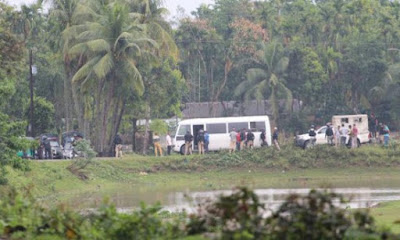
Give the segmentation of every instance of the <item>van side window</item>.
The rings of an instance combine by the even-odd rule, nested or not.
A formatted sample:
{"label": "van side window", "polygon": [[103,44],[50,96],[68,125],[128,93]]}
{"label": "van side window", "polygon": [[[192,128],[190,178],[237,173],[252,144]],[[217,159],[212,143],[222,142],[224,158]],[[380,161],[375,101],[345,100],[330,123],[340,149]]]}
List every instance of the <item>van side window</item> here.
{"label": "van side window", "polygon": [[261,132],[261,130],[265,130],[266,126],[265,127],[265,122],[250,122],[250,129],[255,132]]}
{"label": "van side window", "polygon": [[213,124],[206,124],[206,129],[209,134],[218,134],[227,133],[226,128],[226,124],[224,123],[215,123]]}
{"label": "van side window", "polygon": [[229,133],[234,127],[236,130],[247,129],[248,129],[248,122],[234,122],[232,123],[228,123],[228,129]]}
{"label": "van side window", "polygon": [[341,121],[341,123],[349,123],[349,119],[347,118],[342,118]]}
{"label": "van side window", "polygon": [[188,130],[190,133],[190,125],[181,125],[178,131],[177,136],[181,136],[185,135]]}

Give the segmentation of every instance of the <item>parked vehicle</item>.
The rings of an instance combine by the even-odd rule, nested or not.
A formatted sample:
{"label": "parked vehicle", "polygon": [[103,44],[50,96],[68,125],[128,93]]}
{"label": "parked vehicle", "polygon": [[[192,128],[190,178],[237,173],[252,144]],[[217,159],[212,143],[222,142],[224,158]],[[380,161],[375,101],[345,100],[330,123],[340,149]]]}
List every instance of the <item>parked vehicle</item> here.
{"label": "parked vehicle", "polygon": [[[47,134],[41,134],[39,138],[40,140],[40,144],[45,145],[45,143],[48,141],[50,143],[52,154],[52,158],[55,159],[59,159],[63,158],[63,152],[58,140],[58,135],[50,133],[45,133]],[[45,156],[45,152],[44,154],[45,149],[43,147],[42,152],[43,150],[42,156]]]}
{"label": "parked vehicle", "polygon": [[[370,142],[368,126],[368,115],[338,115],[333,117],[331,122],[333,128],[338,128],[336,127],[343,124],[347,127],[350,125],[356,124],[359,133],[358,136],[358,145]],[[295,139],[295,144],[300,147],[307,148],[311,146],[309,133],[305,134],[297,135]],[[327,128],[328,127],[324,126],[316,130],[317,135],[316,136],[316,144],[327,144],[327,140],[325,137],[325,133]],[[350,139],[347,135],[346,145],[350,146]]]}
{"label": "parked vehicle", "polygon": [[234,127],[236,130],[247,129],[251,129],[251,130],[255,136],[254,147],[260,147],[261,145],[260,135],[262,130],[265,130],[266,140],[269,146],[271,145],[271,132],[269,118],[268,116],[245,116],[241,117],[213,118],[205,118],[182,120],[179,124],[174,139],[174,151],[183,154],[185,147],[184,136],[188,130],[193,136],[194,136],[192,146],[193,151],[198,149],[197,142],[197,135],[200,130],[208,131],[210,139],[208,147],[210,151],[215,151],[225,149],[229,149],[230,140],[229,133]]}
{"label": "parked vehicle", "polygon": [[62,133],[61,142],[61,143],[64,148],[67,143],[71,143],[71,144],[76,140],[80,138],[81,139],[85,138],[83,137],[85,136],[81,133],[77,131],[68,131],[70,132],[66,132]]}

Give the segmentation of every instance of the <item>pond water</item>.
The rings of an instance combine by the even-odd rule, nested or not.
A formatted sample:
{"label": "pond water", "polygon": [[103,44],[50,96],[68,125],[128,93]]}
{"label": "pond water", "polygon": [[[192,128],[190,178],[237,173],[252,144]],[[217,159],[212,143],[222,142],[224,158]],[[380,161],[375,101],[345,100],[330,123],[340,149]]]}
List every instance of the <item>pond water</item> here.
{"label": "pond water", "polygon": [[[197,211],[198,205],[211,201],[216,200],[218,196],[231,194],[233,190],[203,191],[191,191],[187,191],[163,192],[164,191],[141,193],[143,194],[125,192],[112,195],[111,200],[118,208],[122,212],[127,212],[137,208],[138,203],[141,198],[154,200],[161,203],[165,210],[172,212],[179,212],[184,210],[189,213]],[[400,188],[382,188],[378,189],[374,188],[333,188],[328,190],[344,196],[349,202],[341,205],[338,200],[336,204],[341,207],[354,209],[361,208],[368,208],[373,207],[380,203],[390,201],[400,201]],[[291,194],[307,195],[311,189],[309,188],[287,189],[271,189],[254,189],[255,193],[259,196],[260,202],[264,203],[267,208],[271,210],[276,210],[285,200]],[[93,201],[94,199],[90,197],[85,201]]]}

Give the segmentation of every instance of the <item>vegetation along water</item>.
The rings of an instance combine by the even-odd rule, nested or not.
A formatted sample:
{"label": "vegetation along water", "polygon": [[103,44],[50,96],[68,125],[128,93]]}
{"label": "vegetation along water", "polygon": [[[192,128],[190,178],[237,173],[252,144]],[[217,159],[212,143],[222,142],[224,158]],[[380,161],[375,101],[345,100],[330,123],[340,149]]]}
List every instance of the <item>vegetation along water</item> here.
{"label": "vegetation along water", "polygon": [[[190,14],[181,9],[176,16],[168,16],[169,0],[40,0],[14,6],[18,1],[7,0],[0,3],[0,239],[277,239],[397,239],[398,204],[393,196],[379,195],[384,199],[369,207],[370,213],[347,208],[358,198],[345,202],[348,196],[325,191],[308,191],[314,188],[358,189],[368,198],[387,190],[394,194],[399,188],[400,151],[395,132],[400,128],[400,2],[396,0],[325,0],[307,1],[219,0],[200,5]],[[261,126],[249,120],[246,126],[250,132],[249,143],[260,143],[262,129],[267,140],[273,129],[275,145],[282,149],[266,148],[230,153],[223,151],[204,155],[151,157],[154,147],[162,148],[168,131],[171,135],[180,119],[244,116],[267,115],[270,122]],[[367,119],[372,144],[353,149],[320,146],[304,150],[293,146],[293,136],[306,132],[312,125],[317,131],[336,115],[343,116],[361,114]],[[200,212],[165,212],[167,208],[179,205],[177,196],[192,197],[193,202],[208,192],[213,195],[213,203],[202,207]],[[271,195],[257,195],[264,190],[308,190],[299,194],[279,196],[280,205],[268,212],[266,203]],[[206,124],[204,130],[214,130],[213,134],[232,131],[221,123],[214,129]],[[230,190],[238,186],[244,186],[222,197],[215,196],[215,191]],[[39,161],[35,158],[75,158],[71,160]],[[118,159],[112,157],[122,149],[125,155]],[[193,136],[202,126],[190,126]],[[141,206],[140,201],[150,205],[159,202],[164,206]],[[234,132],[230,133],[231,144],[234,148]],[[202,132],[200,142],[205,141],[207,134]],[[255,128],[261,135],[250,133]],[[381,140],[385,141],[385,147],[378,145]],[[181,204],[190,204],[190,198]],[[110,202],[102,203],[107,196]]]}

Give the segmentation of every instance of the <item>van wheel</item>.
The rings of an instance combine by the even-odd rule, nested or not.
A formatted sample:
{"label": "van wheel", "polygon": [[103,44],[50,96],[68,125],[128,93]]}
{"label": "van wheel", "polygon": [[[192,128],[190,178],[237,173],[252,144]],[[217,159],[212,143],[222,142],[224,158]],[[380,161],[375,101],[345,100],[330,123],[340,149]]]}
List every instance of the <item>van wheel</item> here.
{"label": "van wheel", "polygon": [[182,145],[180,149],[180,154],[183,155],[184,155],[185,149],[185,145]]}
{"label": "van wheel", "polygon": [[302,148],[307,149],[311,148],[311,146],[310,141],[306,141],[304,144],[304,147]]}
{"label": "van wheel", "polygon": [[361,147],[361,143],[359,139],[357,139],[357,147]]}

